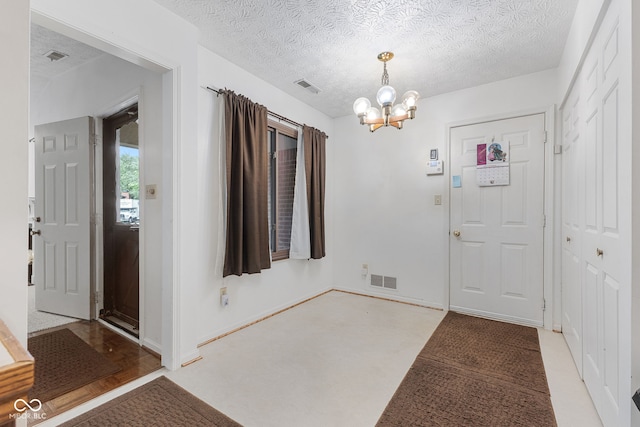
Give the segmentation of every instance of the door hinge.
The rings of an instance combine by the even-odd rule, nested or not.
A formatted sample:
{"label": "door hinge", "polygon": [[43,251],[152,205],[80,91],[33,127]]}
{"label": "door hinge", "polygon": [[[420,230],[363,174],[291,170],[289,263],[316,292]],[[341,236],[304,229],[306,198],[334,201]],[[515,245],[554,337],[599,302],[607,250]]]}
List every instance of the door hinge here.
{"label": "door hinge", "polygon": [[543,214],[543,228],[547,227],[546,226],[547,221],[546,218],[546,214]]}
{"label": "door hinge", "polygon": [[98,291],[97,291],[93,293],[92,298],[92,304],[98,304],[100,301],[100,296]]}
{"label": "door hinge", "polygon": [[275,159],[277,159],[277,151],[274,151],[272,154],[272,158]]}
{"label": "door hinge", "polygon": [[546,299],[543,298],[542,309],[542,311],[546,311]]}
{"label": "door hinge", "polygon": [[548,139],[548,132],[546,131],[544,131],[544,141],[542,142],[547,143]]}

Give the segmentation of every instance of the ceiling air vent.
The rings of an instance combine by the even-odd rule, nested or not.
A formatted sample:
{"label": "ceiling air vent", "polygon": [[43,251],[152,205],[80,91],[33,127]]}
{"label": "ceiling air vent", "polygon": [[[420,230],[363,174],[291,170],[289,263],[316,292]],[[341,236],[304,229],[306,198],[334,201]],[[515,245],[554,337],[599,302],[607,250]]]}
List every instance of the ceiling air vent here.
{"label": "ceiling air vent", "polygon": [[43,55],[49,59],[53,62],[61,60],[69,56],[69,55],[66,54],[58,51],[53,50],[48,52]]}
{"label": "ceiling air vent", "polygon": [[314,85],[304,79],[301,79],[294,82],[294,83],[311,92],[317,95],[320,91],[320,89]]}

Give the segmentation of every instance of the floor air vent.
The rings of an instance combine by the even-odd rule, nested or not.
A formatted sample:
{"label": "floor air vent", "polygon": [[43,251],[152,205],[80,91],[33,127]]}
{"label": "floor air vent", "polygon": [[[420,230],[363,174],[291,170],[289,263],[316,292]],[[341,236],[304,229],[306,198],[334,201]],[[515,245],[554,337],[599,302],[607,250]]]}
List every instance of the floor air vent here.
{"label": "floor air vent", "polygon": [[390,289],[397,289],[397,278],[393,277],[371,274],[371,286]]}

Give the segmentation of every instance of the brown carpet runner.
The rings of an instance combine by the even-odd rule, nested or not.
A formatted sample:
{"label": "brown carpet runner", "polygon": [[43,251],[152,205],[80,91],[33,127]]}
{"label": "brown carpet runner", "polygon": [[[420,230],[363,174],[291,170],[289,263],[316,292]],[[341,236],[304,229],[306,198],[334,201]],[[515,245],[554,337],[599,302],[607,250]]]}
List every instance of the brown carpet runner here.
{"label": "brown carpet runner", "polygon": [[557,425],[552,407],[536,329],[449,312],[445,317],[417,357],[377,423],[378,427],[395,426],[528,426],[552,427]]}
{"label": "brown carpet runner", "polygon": [[36,336],[28,339],[28,350],[35,359],[35,378],[34,385],[29,394],[30,398],[35,398],[45,402],[97,380],[121,370],[118,366],[92,348],[80,338],[68,329],[61,329],[56,331]]}
{"label": "brown carpet runner", "polygon": [[165,377],[160,377],[63,424],[62,427],[81,426],[139,426],[143,427],[162,426],[189,426],[235,427],[242,426],[169,380]]}

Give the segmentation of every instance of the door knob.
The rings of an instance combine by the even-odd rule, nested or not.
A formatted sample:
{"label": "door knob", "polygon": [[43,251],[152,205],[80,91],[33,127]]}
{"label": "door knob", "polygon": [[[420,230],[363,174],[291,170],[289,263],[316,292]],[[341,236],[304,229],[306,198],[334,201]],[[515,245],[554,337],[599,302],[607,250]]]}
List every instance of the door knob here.
{"label": "door knob", "polygon": [[596,249],[597,256],[603,256],[603,250],[599,248]]}
{"label": "door knob", "polygon": [[459,230],[455,230],[454,229],[453,234],[455,237],[460,237],[461,234]]}
{"label": "door knob", "polygon": [[568,242],[572,241],[571,240],[571,239],[568,235],[566,238],[567,243]]}
{"label": "door knob", "polygon": [[32,236],[37,235],[41,235],[41,230],[33,230],[30,232]]}

